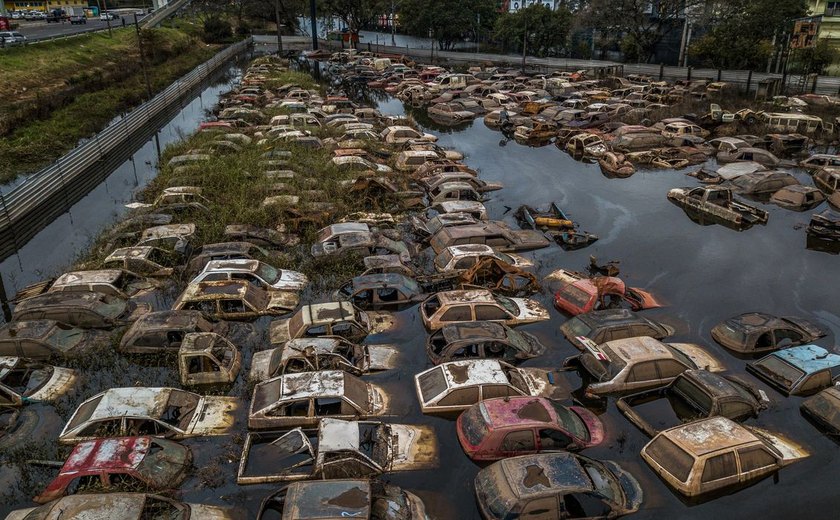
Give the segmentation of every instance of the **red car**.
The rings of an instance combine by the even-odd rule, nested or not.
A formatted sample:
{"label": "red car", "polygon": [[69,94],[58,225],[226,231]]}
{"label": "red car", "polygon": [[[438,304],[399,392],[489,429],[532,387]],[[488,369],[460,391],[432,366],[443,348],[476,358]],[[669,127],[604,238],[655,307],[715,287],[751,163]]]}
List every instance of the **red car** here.
{"label": "red car", "polygon": [[592,311],[613,308],[625,303],[634,311],[651,308],[662,307],[654,296],[647,292],[637,288],[627,287],[623,281],[617,277],[599,276],[588,278],[577,273],[560,269],[549,275],[547,279],[559,281],[561,285],[554,296],[554,304],[557,309],[574,316]]}
{"label": "red car", "polygon": [[184,479],[192,461],[192,455],[188,448],[172,441],[144,436],[98,439],[80,443],[71,452],[57,476],[33,502],[43,504],[79,490],[103,489],[108,490],[137,490],[162,491],[176,489]]}
{"label": "red car", "polygon": [[603,424],[594,414],[581,407],[566,407],[545,398],[525,396],[489,399],[479,402],[463,412],[457,420],[457,435],[463,449],[472,460],[498,460],[503,458],[549,451],[576,451],[600,444],[605,436]]}

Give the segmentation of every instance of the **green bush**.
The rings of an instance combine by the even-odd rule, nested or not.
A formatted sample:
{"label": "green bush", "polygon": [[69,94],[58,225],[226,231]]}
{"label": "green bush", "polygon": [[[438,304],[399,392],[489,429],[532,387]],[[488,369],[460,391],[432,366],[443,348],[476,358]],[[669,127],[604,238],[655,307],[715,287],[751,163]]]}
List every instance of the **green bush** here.
{"label": "green bush", "polygon": [[233,36],[233,31],[229,22],[216,16],[211,16],[204,21],[204,27],[203,40],[207,43],[224,43],[230,41]]}

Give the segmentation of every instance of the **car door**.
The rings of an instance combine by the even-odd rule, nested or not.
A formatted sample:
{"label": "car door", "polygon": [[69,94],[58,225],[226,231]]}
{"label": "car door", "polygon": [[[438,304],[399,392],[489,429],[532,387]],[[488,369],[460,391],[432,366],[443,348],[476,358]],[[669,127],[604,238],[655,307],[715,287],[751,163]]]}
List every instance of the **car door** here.
{"label": "car door", "polygon": [[232,298],[218,299],[218,315],[226,319],[235,319],[250,318],[260,314],[254,309],[249,308],[243,300]]}
{"label": "car door", "polygon": [[741,480],[737,466],[736,459],[734,451],[726,451],[726,452],[708,457],[703,461],[703,468],[700,478],[700,493],[704,493],[730,486],[737,483]]}
{"label": "car door", "polygon": [[737,450],[740,468],[740,481],[745,483],[761,477],[776,470],[779,466],[779,462],[776,456],[764,447],[759,445],[746,447]]}
{"label": "car door", "polygon": [[558,499],[556,495],[553,496],[541,497],[532,499],[524,503],[518,517],[524,520],[556,520],[561,518],[558,506]]}
{"label": "car door", "polygon": [[640,390],[660,386],[660,382],[655,361],[644,361],[632,365],[627,373],[624,382],[616,381],[616,386],[615,390],[619,392]]}
{"label": "car door", "polygon": [[511,431],[505,434],[500,445],[500,454],[504,457],[508,457],[537,453],[537,445],[533,428],[524,429]]}

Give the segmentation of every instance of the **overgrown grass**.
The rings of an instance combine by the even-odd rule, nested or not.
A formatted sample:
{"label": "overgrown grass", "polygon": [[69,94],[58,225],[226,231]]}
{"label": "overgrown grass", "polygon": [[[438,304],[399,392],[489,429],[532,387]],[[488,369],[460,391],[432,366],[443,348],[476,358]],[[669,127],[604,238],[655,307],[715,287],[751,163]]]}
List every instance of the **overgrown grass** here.
{"label": "overgrown grass", "polygon": [[[136,34],[132,28],[115,30],[113,39],[99,33],[62,41],[16,48],[0,54],[0,66],[4,73],[0,78],[0,91],[12,93],[0,99],[0,182],[6,182],[21,174],[32,172],[53,161],[77,145],[80,139],[92,136],[118,115],[137,105],[148,97],[140,65]],[[157,29],[143,33],[148,48],[149,74],[154,93],[162,90],[173,81],[213,55],[219,48],[206,45],[176,29]]]}

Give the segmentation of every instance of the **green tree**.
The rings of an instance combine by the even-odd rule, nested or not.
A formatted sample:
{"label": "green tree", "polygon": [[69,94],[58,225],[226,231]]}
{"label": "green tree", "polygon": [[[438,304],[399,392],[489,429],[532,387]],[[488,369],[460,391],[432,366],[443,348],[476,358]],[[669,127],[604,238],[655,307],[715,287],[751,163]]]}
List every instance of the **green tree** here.
{"label": "green tree", "polygon": [[706,19],[701,22],[711,28],[709,32],[695,42],[689,49],[689,55],[708,66],[725,69],[753,69],[765,67],[768,59],[774,51],[774,39],[777,47],[787,40],[787,35],[793,27],[793,20],[806,15],[808,0],[717,0],[710,3]]}
{"label": "green tree", "polygon": [[456,42],[466,39],[475,41],[476,33],[486,35],[490,33],[498,13],[495,0],[460,0],[456,3],[449,0],[400,0],[399,5],[399,19],[400,29],[408,34],[424,37],[432,36],[438,43],[439,48],[445,50],[451,49]]}
{"label": "green tree", "polygon": [[380,15],[389,13],[391,9],[391,2],[388,0],[323,0],[323,6],[329,12],[340,18],[354,38],[351,38],[351,43],[355,41],[358,34],[361,29],[370,24]]}
{"label": "green tree", "polygon": [[515,49],[521,52],[523,43],[527,46],[526,52],[537,56],[558,55],[565,51],[572,24],[572,14],[563,4],[553,11],[542,4],[533,4],[514,13],[503,13],[496,21],[494,33],[494,38],[501,43],[507,49]]}

